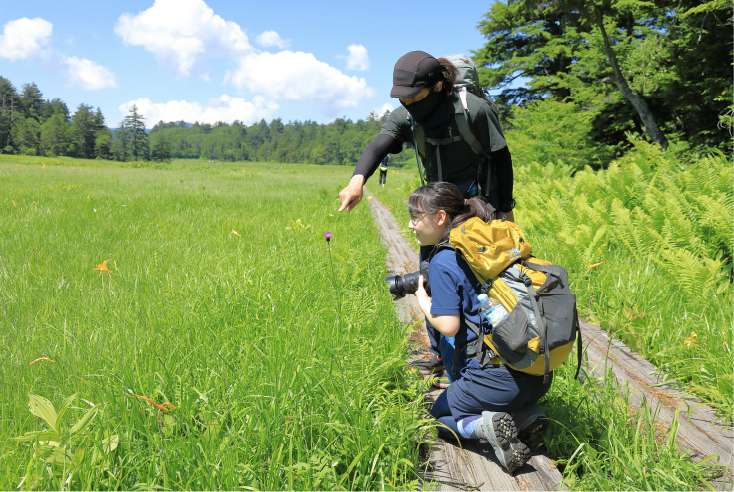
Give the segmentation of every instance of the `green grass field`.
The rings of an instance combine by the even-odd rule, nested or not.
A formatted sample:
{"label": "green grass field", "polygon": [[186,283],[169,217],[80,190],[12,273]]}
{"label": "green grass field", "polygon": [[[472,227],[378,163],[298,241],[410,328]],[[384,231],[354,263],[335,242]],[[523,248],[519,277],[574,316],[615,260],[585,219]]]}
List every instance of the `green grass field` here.
{"label": "green grass field", "polygon": [[[349,179],[351,168],[318,166],[204,163],[184,160],[161,165],[0,156],[0,346],[3,370],[0,374],[0,489],[350,489],[415,489],[420,467],[419,448],[433,429],[422,404],[424,381],[413,381],[406,370],[406,330],[396,320],[385,284],[384,254],[366,201],[350,213],[337,214],[337,193]],[[572,490],[696,490],[721,471],[710,462],[694,463],[675,446],[676,429],[659,429],[654,422],[654,408],[631,409],[626,393],[609,378],[582,383],[573,379],[575,367],[571,360],[555,371],[554,386],[542,402],[553,423],[542,441]],[[407,228],[406,197],[415,185],[415,170],[391,170],[384,188],[371,179],[367,186]],[[552,240],[519,209],[518,221],[531,227],[536,255],[552,258]],[[611,244],[605,259],[632,260]],[[579,292],[587,277],[575,276],[581,306],[593,295]],[[332,231],[333,277],[324,232]],[[608,289],[607,277],[602,278],[584,289]],[[731,357],[711,350],[713,361]]]}
{"label": "green grass field", "polygon": [[[346,489],[411,488],[415,482],[422,411],[420,388],[408,378],[405,363],[405,330],[392,315],[392,301],[384,286],[384,253],[367,206],[348,214],[336,214],[338,189],[350,177],[349,169],[310,166],[216,165],[180,162],[154,167],[64,159],[2,157],[0,165],[0,303],[2,367],[0,374],[0,489]],[[29,394],[46,398],[59,414],[67,397],[78,395],[58,421],[41,399],[35,415],[49,417],[47,422],[29,412]],[[8,440],[30,432],[56,428],[56,436],[43,435],[25,443]],[[324,232],[332,231],[333,278]],[[104,264],[110,272],[94,269]]]}

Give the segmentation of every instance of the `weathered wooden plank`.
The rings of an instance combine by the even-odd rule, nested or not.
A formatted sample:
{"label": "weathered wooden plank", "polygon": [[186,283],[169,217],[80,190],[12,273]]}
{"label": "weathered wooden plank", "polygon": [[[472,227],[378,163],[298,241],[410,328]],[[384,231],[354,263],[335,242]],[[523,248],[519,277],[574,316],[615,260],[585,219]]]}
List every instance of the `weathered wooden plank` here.
{"label": "weathered wooden plank", "polygon": [[719,486],[732,490],[731,470],[734,465],[734,433],[731,426],[719,421],[713,408],[706,405],[700,400],[687,394],[649,362],[641,357],[619,340],[610,337],[608,333],[599,327],[582,322],[581,326],[585,349],[594,377],[604,377],[605,367],[610,367],[614,376],[622,387],[629,386],[631,404],[639,408],[644,400],[650,408],[659,410],[655,420],[668,428],[676,419],[676,412],[680,410],[677,420],[679,424],[677,442],[681,448],[686,449],[694,460],[698,461],[712,455],[719,455],[718,463],[729,467],[729,478],[716,481]]}
{"label": "weathered wooden plank", "polygon": [[[514,476],[507,473],[498,462],[490,445],[471,440],[465,440],[462,448],[455,443],[438,439],[432,446],[430,459],[431,469],[425,476],[424,487],[434,490],[556,490],[563,478],[541,448],[532,449],[534,455],[529,463],[516,472]],[[390,275],[401,274],[418,270],[418,255],[403,236],[392,215],[374,196],[370,203],[373,216],[380,230],[384,246],[388,249],[386,265]],[[408,296],[395,302],[398,317],[404,324],[413,323],[422,318],[415,296]],[[424,346],[428,343],[424,325],[421,325],[415,337],[410,337],[412,342]],[[436,390],[426,394],[429,400],[434,402],[440,391]]]}

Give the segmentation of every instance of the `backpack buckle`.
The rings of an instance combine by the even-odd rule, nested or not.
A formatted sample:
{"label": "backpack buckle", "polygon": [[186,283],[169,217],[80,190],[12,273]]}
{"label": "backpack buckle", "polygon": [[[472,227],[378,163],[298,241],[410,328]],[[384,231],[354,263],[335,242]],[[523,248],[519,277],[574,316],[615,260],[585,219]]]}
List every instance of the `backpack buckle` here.
{"label": "backpack buckle", "polygon": [[519,277],[520,279],[526,287],[530,287],[532,284],[532,279],[525,274],[526,273],[521,273],[521,274]]}

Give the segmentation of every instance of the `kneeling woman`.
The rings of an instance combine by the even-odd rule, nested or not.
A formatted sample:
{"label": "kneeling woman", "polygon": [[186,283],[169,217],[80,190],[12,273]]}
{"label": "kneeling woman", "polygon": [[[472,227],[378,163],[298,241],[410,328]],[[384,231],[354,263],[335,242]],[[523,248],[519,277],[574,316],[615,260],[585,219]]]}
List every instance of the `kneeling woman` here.
{"label": "kneeling woman", "polygon": [[[422,276],[416,293],[421,309],[430,323],[441,333],[440,353],[452,383],[438,398],[431,411],[432,416],[440,422],[439,435],[443,438],[452,438],[456,435],[467,439],[483,439],[491,444],[501,464],[511,473],[530,459],[530,452],[527,446],[518,439],[518,434],[537,432],[545,421],[545,416],[537,402],[550,388],[552,378],[543,384],[543,376],[535,376],[512,369],[502,364],[488,364],[481,368],[477,359],[465,358],[460,345],[455,353],[455,340],[471,342],[478,336],[467,327],[466,320],[483,327],[485,333],[489,327],[486,317],[481,313],[477,297],[481,292],[481,285],[459,253],[449,249],[441,249],[431,258],[429,270],[431,297],[424,288]],[[445,182],[433,182],[416,190],[409,198],[410,226],[421,246],[436,245],[448,241],[450,231],[472,217],[478,217],[486,222],[493,219],[493,211],[479,197],[465,200],[455,185]],[[454,353],[461,359],[454,363]]]}

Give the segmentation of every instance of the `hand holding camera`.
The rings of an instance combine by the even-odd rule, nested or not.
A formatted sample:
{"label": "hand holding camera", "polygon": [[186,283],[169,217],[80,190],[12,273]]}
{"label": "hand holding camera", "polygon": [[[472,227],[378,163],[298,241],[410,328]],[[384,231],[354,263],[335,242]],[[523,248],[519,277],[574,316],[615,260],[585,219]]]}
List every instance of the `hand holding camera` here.
{"label": "hand holding camera", "polygon": [[419,279],[423,275],[423,286],[428,296],[431,295],[429,278],[428,274],[429,268],[429,260],[421,262],[419,271],[406,274],[403,276],[392,276],[385,278],[389,285],[390,293],[394,296],[393,300],[397,300],[402,298],[407,294],[416,294],[419,288]]}

